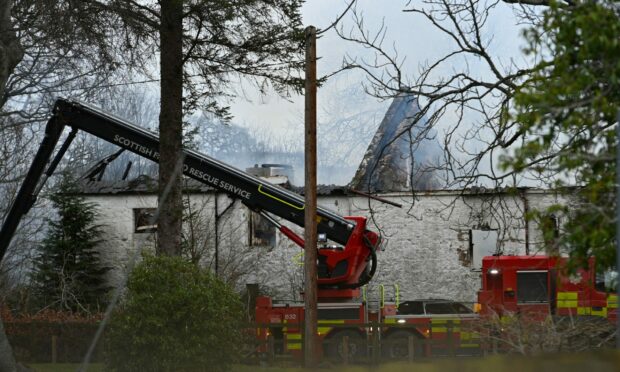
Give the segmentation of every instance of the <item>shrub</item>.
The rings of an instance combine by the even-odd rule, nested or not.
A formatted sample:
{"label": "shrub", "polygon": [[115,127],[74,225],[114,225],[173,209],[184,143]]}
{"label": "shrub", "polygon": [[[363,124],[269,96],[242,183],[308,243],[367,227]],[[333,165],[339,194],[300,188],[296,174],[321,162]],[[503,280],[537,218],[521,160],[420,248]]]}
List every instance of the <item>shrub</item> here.
{"label": "shrub", "polygon": [[242,305],[237,294],[208,271],[177,257],[160,257],[146,256],[143,262],[135,268],[128,282],[126,299],[112,318],[106,337],[106,364],[110,369],[118,371],[226,371],[238,358],[243,336],[240,325],[243,319]]}

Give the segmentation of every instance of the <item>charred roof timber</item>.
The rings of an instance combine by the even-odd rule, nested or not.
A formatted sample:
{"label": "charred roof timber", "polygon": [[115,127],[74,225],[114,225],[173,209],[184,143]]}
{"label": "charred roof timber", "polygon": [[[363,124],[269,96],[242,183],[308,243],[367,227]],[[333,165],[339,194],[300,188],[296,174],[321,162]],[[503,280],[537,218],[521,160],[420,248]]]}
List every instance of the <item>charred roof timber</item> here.
{"label": "charred roof timber", "polygon": [[432,164],[441,154],[441,150],[437,142],[433,141],[434,131],[426,127],[426,119],[420,115],[420,109],[417,98],[408,94],[401,94],[394,98],[367,150],[354,177],[349,186],[352,189],[370,193],[381,192],[406,191],[412,188],[416,190],[427,190],[436,189],[440,186],[434,174]]}

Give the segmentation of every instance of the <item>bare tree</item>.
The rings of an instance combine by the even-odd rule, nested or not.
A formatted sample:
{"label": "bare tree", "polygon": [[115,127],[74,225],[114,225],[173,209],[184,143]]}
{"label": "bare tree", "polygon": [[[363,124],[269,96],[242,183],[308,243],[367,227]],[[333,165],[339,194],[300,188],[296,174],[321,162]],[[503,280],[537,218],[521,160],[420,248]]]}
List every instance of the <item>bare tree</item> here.
{"label": "bare tree", "polygon": [[[514,30],[540,23],[540,12],[526,1],[514,5],[498,0],[426,0],[422,2],[408,1],[402,10],[416,20],[412,25],[424,22],[447,41],[443,52],[438,57],[424,61],[415,68],[405,62],[407,57],[399,54],[398,46],[389,44],[387,40],[388,27],[384,24],[373,30],[368,29],[360,12],[355,8],[351,11],[353,26],[337,28],[338,35],[343,39],[360,46],[365,51],[365,55],[346,55],[341,69],[360,71],[365,75],[364,89],[369,94],[380,99],[396,98],[405,95],[416,98],[420,109],[407,117],[408,125],[404,125],[380,150],[388,148],[395,142],[406,141],[411,149],[418,148],[431,138],[441,143],[441,157],[424,170],[439,178],[443,187],[463,190],[460,199],[467,203],[465,196],[470,191],[484,195],[484,204],[472,206],[472,212],[485,208],[493,214],[492,218],[508,222],[518,219],[526,225],[527,206],[515,209],[509,198],[501,197],[509,189],[518,196],[518,187],[551,183],[558,174],[546,167],[561,147],[533,159],[522,169],[504,169],[499,166],[502,157],[524,141],[525,135],[518,122],[508,120],[513,104],[513,97],[523,81],[529,77],[538,59],[513,58],[495,53],[496,37],[490,25],[504,7],[513,10]],[[417,188],[411,183],[411,208],[415,205]],[[455,199],[441,210],[449,214],[454,208]],[[369,212],[373,215],[372,203],[368,200]],[[414,175],[416,170],[413,166],[409,172]],[[380,170],[375,167],[370,174]],[[510,231],[501,232],[510,235]]]}
{"label": "bare tree", "polygon": [[[428,22],[451,42],[452,48],[447,54],[421,65],[415,76],[409,76],[403,69],[403,57],[387,49],[383,44],[387,29],[384,25],[377,31],[366,30],[360,14],[353,11],[355,26],[350,32],[339,29],[340,37],[359,44],[375,52],[369,59],[347,56],[344,68],[364,70],[368,77],[366,91],[378,97],[395,97],[403,92],[419,98],[420,110],[410,118],[410,129],[425,118],[425,126],[411,142],[415,143],[424,140],[433,128],[441,129],[444,134],[444,160],[439,168],[444,177],[448,187],[466,187],[477,184],[499,186],[514,184],[516,173],[509,171],[500,173],[496,165],[498,155],[522,137],[516,123],[502,120],[510,108],[510,101],[520,80],[527,76],[530,71],[525,62],[505,61],[489,52],[492,36],[485,28],[497,7],[506,6],[500,1],[448,0],[431,0],[419,5],[410,2],[404,11],[420,17]],[[473,69],[468,62],[475,59],[481,62]],[[443,74],[447,70],[453,70],[449,77]],[[541,166],[547,159],[537,159]]]}
{"label": "bare tree", "polygon": [[264,247],[257,247],[249,243],[249,234],[251,230],[248,225],[247,216],[248,211],[234,200],[212,191],[206,191],[194,190],[195,184],[190,181],[191,185],[187,186],[184,197],[183,240],[183,255],[189,258],[191,262],[210,269],[222,280],[232,286],[241,289],[249,276],[255,275],[265,252]]}
{"label": "bare tree", "polygon": [[496,314],[474,323],[466,324],[465,329],[472,331],[479,337],[479,341],[491,352],[497,352],[530,356],[548,353],[584,352],[589,350],[613,346],[614,336],[614,325],[604,318],[598,317],[546,317],[539,319],[535,316],[523,314],[515,314],[505,315],[501,317]]}

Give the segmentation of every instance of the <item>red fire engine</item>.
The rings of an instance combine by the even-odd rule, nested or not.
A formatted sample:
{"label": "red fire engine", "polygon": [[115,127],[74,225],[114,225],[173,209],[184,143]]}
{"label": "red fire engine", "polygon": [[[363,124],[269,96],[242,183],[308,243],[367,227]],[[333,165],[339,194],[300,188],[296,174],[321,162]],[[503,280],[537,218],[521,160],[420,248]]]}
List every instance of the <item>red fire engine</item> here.
{"label": "red fire engine", "polygon": [[[590,260],[587,268],[577,270],[571,274],[567,271],[565,258],[536,255],[532,256],[490,256],[483,259],[481,274],[481,289],[478,293],[477,315],[456,310],[436,313],[416,312],[407,313],[399,304],[398,294],[393,302],[384,302],[382,293],[379,305],[375,307],[362,296],[345,302],[326,299],[319,304],[319,334],[327,357],[339,359],[343,357],[343,338],[348,340],[348,359],[369,356],[378,345],[371,340],[380,339],[379,351],[384,359],[405,359],[409,356],[470,355],[482,352],[487,345],[481,343],[480,336],[476,331],[493,317],[502,318],[527,315],[528,319],[537,321],[545,319],[549,316],[570,316],[576,318],[603,318],[615,323],[617,315],[617,295],[610,292],[613,275],[606,278],[596,272],[594,259]],[[258,339],[265,341],[272,337],[276,345],[276,351],[300,356],[302,347],[303,304],[274,304],[271,298],[261,297],[257,300],[256,321],[266,326],[258,329]],[[267,346],[262,346],[259,351],[267,353]],[[421,300],[409,302],[429,302]]]}
{"label": "red fire engine", "polygon": [[573,274],[567,273],[566,258],[543,256],[492,256],[483,258],[482,271],[482,287],[478,294],[478,302],[481,307],[480,312],[482,316],[496,315],[501,316],[507,313],[521,314],[571,316],[593,316],[605,318],[614,323],[617,316],[617,294],[609,292],[609,282],[606,289],[605,278],[596,272],[594,259],[590,260],[587,268],[578,269]]}

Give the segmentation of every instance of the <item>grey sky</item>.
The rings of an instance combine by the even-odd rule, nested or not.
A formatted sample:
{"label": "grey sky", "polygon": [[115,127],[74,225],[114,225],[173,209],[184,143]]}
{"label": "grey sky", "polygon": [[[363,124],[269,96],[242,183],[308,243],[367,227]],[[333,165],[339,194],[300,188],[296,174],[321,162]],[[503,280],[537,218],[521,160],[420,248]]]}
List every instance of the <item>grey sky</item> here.
{"label": "grey sky", "polygon": [[[410,76],[414,78],[419,65],[425,61],[432,60],[441,56],[452,48],[451,40],[437,30],[419,15],[403,12],[409,2],[400,0],[359,0],[356,6],[358,13],[363,15],[365,25],[368,30],[378,30],[382,22],[388,27],[384,46],[397,49],[400,59],[404,58],[403,70]],[[236,117],[235,122],[263,131],[299,133],[303,122],[303,96],[292,96],[289,101],[280,98],[273,94],[262,96],[248,86],[240,85],[240,90],[245,91],[245,99],[239,97],[232,103],[232,112]],[[494,11],[495,17],[489,20],[486,28],[491,39],[491,50],[501,56],[503,63],[508,63],[513,57],[520,61],[522,40],[511,7],[500,1]],[[342,40],[331,30],[319,39],[316,51],[320,57],[318,64],[318,75],[323,75],[338,69],[345,54],[369,57],[368,51],[359,46]],[[349,1],[323,0],[308,0],[303,9],[304,24],[324,28],[331,24],[346,7]],[[340,76],[339,80],[351,84],[363,84],[364,76],[358,73],[347,73],[348,76]],[[342,19],[341,24],[346,33],[354,25],[350,13]],[[318,101],[319,107],[329,98],[329,88],[319,90]],[[468,61],[472,70],[477,70],[476,61]],[[452,71],[448,67],[444,73],[448,74]],[[480,74],[488,73],[481,68]],[[423,4],[419,1],[413,4]]]}

